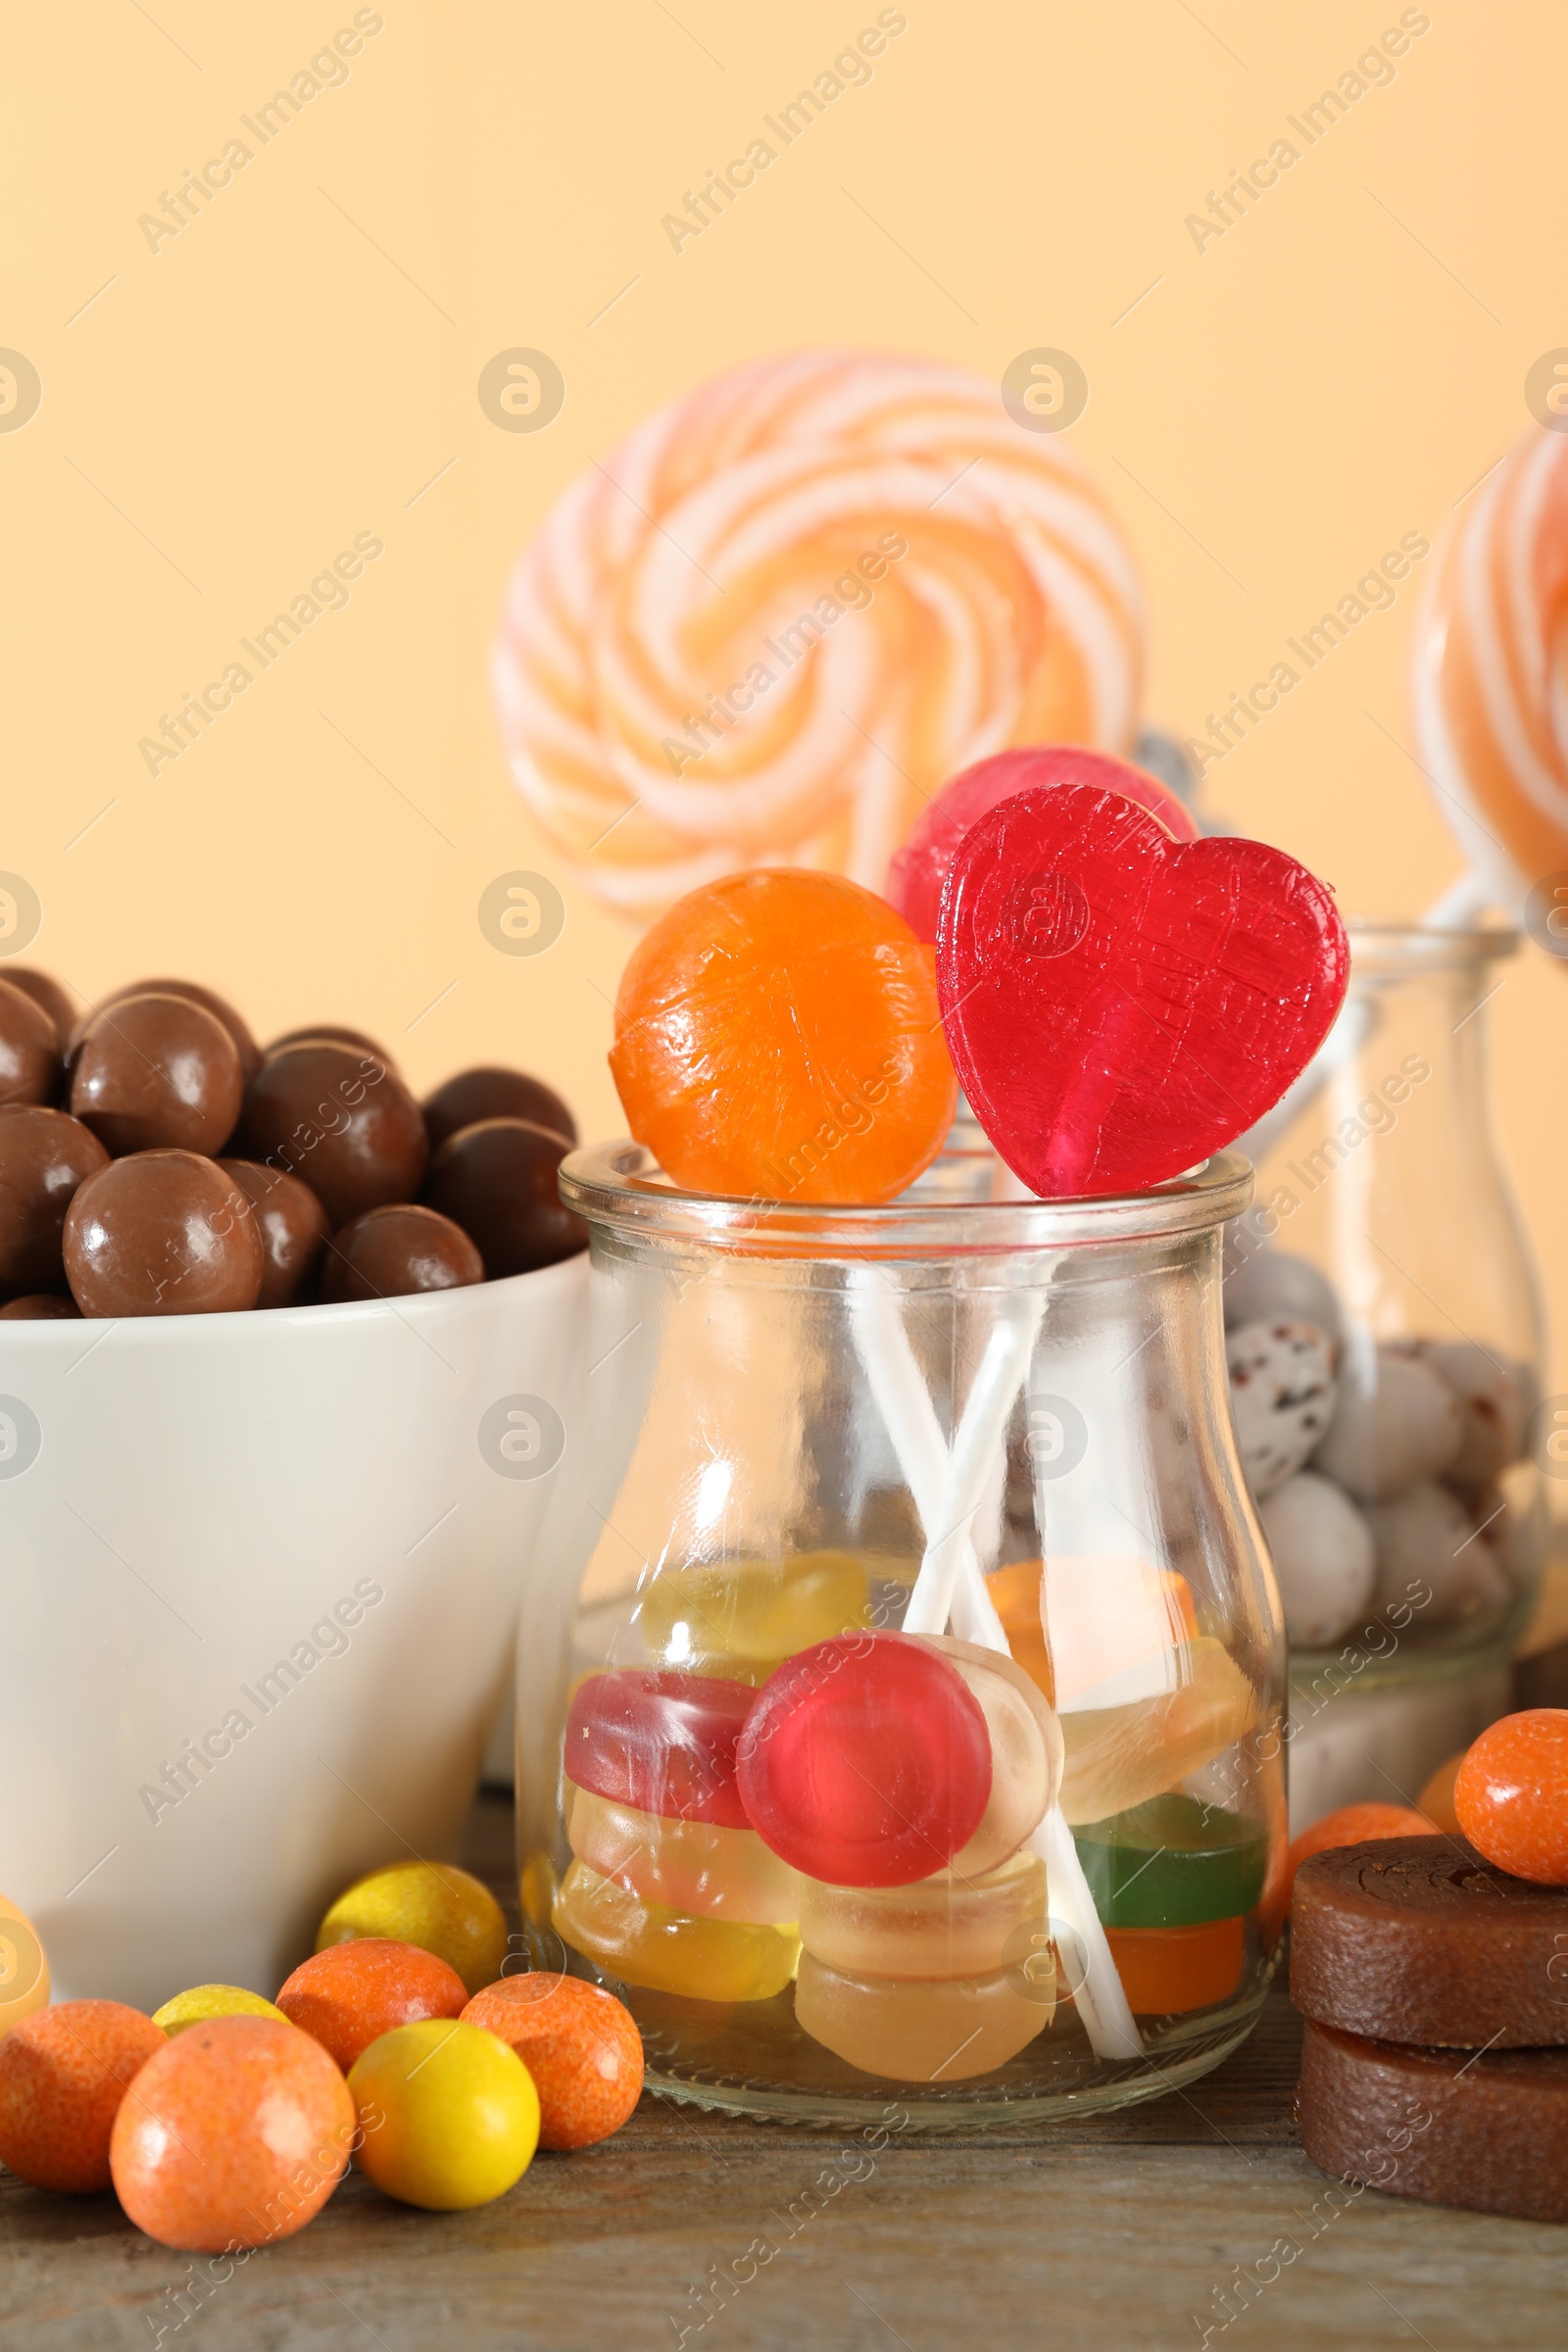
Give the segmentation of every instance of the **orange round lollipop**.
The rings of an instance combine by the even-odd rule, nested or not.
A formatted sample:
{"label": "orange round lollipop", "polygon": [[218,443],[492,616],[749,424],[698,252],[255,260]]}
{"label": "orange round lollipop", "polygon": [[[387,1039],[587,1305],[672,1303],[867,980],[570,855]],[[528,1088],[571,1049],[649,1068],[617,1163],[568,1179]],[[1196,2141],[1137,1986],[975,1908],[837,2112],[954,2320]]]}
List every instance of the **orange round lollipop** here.
{"label": "orange round lollipop", "polygon": [[888,903],[840,876],[793,868],[731,875],[689,894],[655,925],[630,956],[617,997],[611,1067],[630,1128],[678,1185],[703,1192],[804,1203],[872,1203],[892,1199],[913,1181],[940,1151],[956,1108],[956,1083],[944,1040],[931,953]]}

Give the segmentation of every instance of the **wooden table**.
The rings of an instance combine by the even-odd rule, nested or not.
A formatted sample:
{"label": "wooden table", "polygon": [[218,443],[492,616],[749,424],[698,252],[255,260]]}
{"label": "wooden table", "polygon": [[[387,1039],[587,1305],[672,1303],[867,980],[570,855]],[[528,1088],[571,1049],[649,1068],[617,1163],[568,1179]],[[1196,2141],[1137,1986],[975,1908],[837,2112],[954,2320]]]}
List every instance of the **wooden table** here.
{"label": "wooden table", "polygon": [[[0,2343],[41,2351],[267,2352],[286,2346],[415,2352],[548,2346],[551,2352],[641,2352],[641,2347],[805,2352],[949,2352],[949,2347],[1111,2352],[1220,2343],[1270,2352],[1332,2346],[1558,2347],[1568,2340],[1568,2230],[1337,2190],[1299,2152],[1290,2118],[1299,2040],[1293,2010],[1277,1988],[1249,2045],[1193,2090],[1108,2118],[1004,2134],[903,2138],[841,2160],[841,2136],[791,2132],[647,2100],[622,2134],[596,2151],[538,2158],[510,2196],[476,2213],[437,2217],[391,2205],[356,2174],[303,2234],[257,2255],[223,2284],[191,2288],[207,2265],[152,2244],[126,2222],[112,2197],[46,2197],[0,2174]],[[511,1806],[488,1796],[475,1808],[468,1860],[507,1898]],[[1238,2265],[1252,2280],[1238,2301]]]}

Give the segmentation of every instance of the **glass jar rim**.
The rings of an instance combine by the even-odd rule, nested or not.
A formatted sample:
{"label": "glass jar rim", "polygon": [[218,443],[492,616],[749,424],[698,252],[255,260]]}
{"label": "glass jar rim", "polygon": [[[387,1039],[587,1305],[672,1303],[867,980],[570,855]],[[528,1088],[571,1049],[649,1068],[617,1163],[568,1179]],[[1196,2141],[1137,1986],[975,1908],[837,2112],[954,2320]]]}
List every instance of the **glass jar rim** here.
{"label": "glass jar rim", "polygon": [[1129,1241],[1176,1239],[1215,1228],[1241,1214],[1253,1197],[1253,1165],[1238,1152],[1219,1152],[1190,1172],[1143,1192],[1063,1199],[986,1201],[901,1199],[875,1205],[802,1204],[702,1194],[674,1187],[647,1148],[627,1139],[574,1150],[560,1165],[561,1199],[590,1223],[649,1239],[673,1240],[752,1254],[818,1258],[1001,1255]]}
{"label": "glass jar rim", "polygon": [[1350,947],[1352,979],[1478,968],[1518,954],[1523,934],[1513,925],[1500,924],[1446,929],[1417,922],[1351,917],[1345,918]]}

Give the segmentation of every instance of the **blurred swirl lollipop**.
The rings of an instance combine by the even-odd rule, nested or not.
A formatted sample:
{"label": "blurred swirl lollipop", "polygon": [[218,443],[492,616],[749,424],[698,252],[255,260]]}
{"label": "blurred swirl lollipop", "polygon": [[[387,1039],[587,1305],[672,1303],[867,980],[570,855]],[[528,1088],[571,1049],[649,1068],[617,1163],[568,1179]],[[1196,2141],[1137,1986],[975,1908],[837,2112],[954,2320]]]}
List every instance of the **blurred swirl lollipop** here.
{"label": "blurred swirl lollipop", "polygon": [[1062,437],[1026,432],[1009,418],[994,384],[957,368],[918,359],[827,350],[758,361],[733,369],[657,413],[560,498],[509,584],[491,671],[501,729],[518,789],[585,890],[642,922],[693,888],[737,868],[782,863],[827,867],[874,889],[928,798],[961,767],[1012,744],[1052,740],[1127,751],[1136,733],[1143,645],[1142,596],[1128,546],[1103,498]]}
{"label": "blurred swirl lollipop", "polygon": [[1412,667],[1413,717],[1419,755],[1439,789],[1443,809],[1477,878],[1466,904],[1460,891],[1445,903],[1450,918],[1472,917],[1492,898],[1518,913],[1534,885],[1568,866],[1568,437],[1534,431],[1508,454],[1443,543],[1418,617]]}

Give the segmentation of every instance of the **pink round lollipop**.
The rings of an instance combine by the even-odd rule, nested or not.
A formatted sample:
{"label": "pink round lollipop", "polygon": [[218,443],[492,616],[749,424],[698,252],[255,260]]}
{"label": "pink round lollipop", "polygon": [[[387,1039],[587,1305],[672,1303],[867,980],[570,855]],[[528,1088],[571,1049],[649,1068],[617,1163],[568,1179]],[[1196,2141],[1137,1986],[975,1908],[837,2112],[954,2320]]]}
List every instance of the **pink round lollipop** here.
{"label": "pink round lollipop", "polygon": [[736,1745],[758,1694],[754,1689],[724,1680],[674,1671],[621,1670],[590,1675],[572,1695],[565,1734],[564,1767],[567,1780],[594,1794],[663,1818],[699,1820],[739,1830],[750,1826],[736,1787]]}
{"label": "pink round lollipop", "polygon": [[906,843],[891,858],[883,893],[924,942],[935,943],[943,888],[954,855],[964,834],[996,806],[1023,790],[1044,785],[1089,784],[1117,793],[1147,809],[1179,841],[1197,841],[1200,828],[1183,801],[1148,773],[1109,755],[1071,745],[1015,747],[980,760],[954,777],[922,812]]}
{"label": "pink round lollipop", "polygon": [[992,1759],[984,1713],[957,1672],[940,1653],[912,1636],[882,1632],[837,1637],[787,1659],[760,1691],[737,1748],[737,1781],[748,1817],[767,1845],[795,1868],[819,1881],[854,1886],[905,1886],[947,1866],[976,1831],[991,1793]]}

